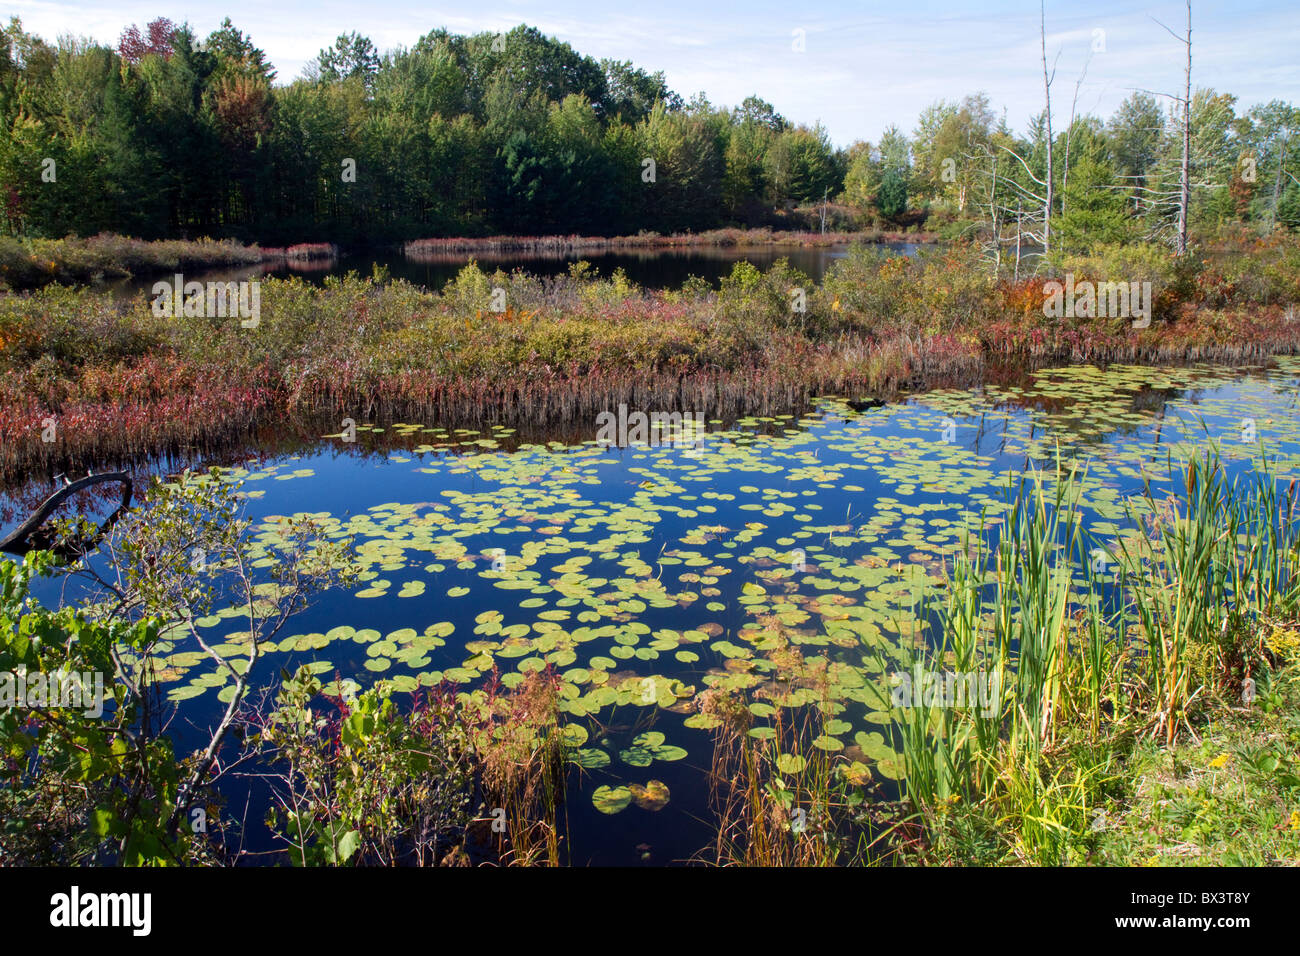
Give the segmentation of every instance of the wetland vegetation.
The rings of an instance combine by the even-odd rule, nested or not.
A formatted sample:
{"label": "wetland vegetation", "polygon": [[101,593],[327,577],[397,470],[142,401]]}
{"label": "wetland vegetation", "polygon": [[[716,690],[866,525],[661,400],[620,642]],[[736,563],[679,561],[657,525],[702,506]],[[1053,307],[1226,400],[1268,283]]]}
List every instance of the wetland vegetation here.
{"label": "wetland vegetation", "polygon": [[[56,286],[0,299],[0,349],[6,361],[0,387],[0,472],[84,467],[158,450],[213,446],[307,418],[333,434],[345,417],[360,422],[419,417],[453,426],[586,424],[623,401],[637,408],[702,409],[724,416],[785,411],[818,394],[891,397],[908,388],[983,381],[998,365],[1033,367],[1062,362],[1256,362],[1297,349],[1300,242],[1281,235],[1224,259],[1173,258],[1155,247],[1123,247],[1063,260],[1059,271],[1081,277],[1126,273],[1154,283],[1153,319],[1146,329],[1124,318],[1045,317],[1044,277],[1017,281],[990,276],[971,247],[955,246],[911,256],[882,255],[870,246],[855,246],[816,284],[780,260],[765,273],[740,261],[715,289],[694,281],[677,290],[641,290],[620,274],[600,278],[579,262],[568,274],[544,279],[468,266],[438,294],[374,276],[329,280],[319,287],[296,279],[262,281],[260,322],[254,329],[226,318],[160,316],[145,295],[126,301],[87,289]],[[42,439],[49,421],[57,422],[54,442]]]}
{"label": "wetland vegetation", "polygon": [[[337,437],[158,486],[84,571],[87,634],[108,626],[126,674],[151,674],[137,707],[184,707],[197,728],[231,720],[225,760],[262,759],[256,775],[225,776],[202,797],[210,834],[165,838],[179,790],[141,773],[155,816],[135,818],[150,859],[218,860],[233,847],[305,863],[480,862],[984,863],[1287,862],[1296,856],[1294,718],[1298,607],[1295,478],[1300,476],[1295,359],[1280,358],[1270,370],[1076,365],[1035,374],[1025,384],[930,390],[907,401],[859,411],[843,400],[817,399],[807,412],[711,421],[701,444],[611,448],[594,440],[521,441],[514,429],[360,424],[355,444]],[[1001,674],[994,697],[948,708],[942,694],[895,701],[903,673]],[[50,739],[52,768],[10,820],[91,813],[66,801],[85,764],[61,764]],[[11,853],[94,858],[129,834],[70,832],[61,844],[42,829],[45,845],[9,836]],[[9,613],[22,635],[71,628],[73,610],[43,611],[11,584]],[[25,645],[29,660],[61,660],[70,644]],[[69,585],[37,580],[37,598],[50,602]],[[257,695],[244,673],[285,680]],[[1267,840],[1239,828],[1239,811],[1267,831]],[[266,821],[231,814],[251,799]],[[123,697],[121,719],[139,720]]]}
{"label": "wetland vegetation", "polygon": [[[1292,107],[1278,102],[1234,113],[1234,98],[1202,90],[1169,116],[1137,94],[1107,123],[1089,116],[1015,136],[978,95],[927,110],[911,140],[892,126],[879,143],[833,149],[823,129],[792,124],[756,96],[731,111],[675,96],[660,75],[584,56],[530,28],[464,37],[439,30],[381,58],[364,36],[344,36],[288,87],[229,20],[200,46],[191,30],[161,20],[109,47],[35,38],[13,20],[0,44],[0,167],[7,189],[0,261],[0,532],[19,525],[65,476],[125,468],[138,494],[83,554],[89,527],[118,499],[106,484],[77,495],[47,531],[54,548],[0,563],[0,863],[96,865],[1293,865],[1300,860],[1300,258]],[[333,263],[339,242],[399,244],[411,263],[466,260],[447,281],[422,285],[388,273],[258,277],[255,316],[160,308],[152,295],[101,287],[102,279]],[[581,259],[545,274],[501,267],[500,255],[573,256],[704,248],[754,250],[717,274],[653,287]],[[1198,176],[1223,179],[1171,211],[1143,197],[1187,184],[1193,155]],[[67,674],[105,676],[102,703],[50,696]],[[815,277],[782,255],[789,243],[837,251]],[[1140,308],[1116,311],[1120,287],[1146,289]],[[1041,220],[1022,201],[1046,182]],[[941,239],[902,254],[883,241]]]}

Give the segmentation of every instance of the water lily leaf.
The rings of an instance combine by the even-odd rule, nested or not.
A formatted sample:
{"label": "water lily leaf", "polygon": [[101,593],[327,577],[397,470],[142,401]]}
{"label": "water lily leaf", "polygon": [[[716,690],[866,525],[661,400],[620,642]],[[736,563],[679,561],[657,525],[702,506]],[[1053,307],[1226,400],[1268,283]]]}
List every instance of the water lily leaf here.
{"label": "water lily leaf", "polygon": [[626,787],[622,786],[612,787],[603,784],[593,792],[592,799],[594,807],[602,813],[610,815],[618,813],[625,809],[631,801],[632,797],[631,791]]}
{"label": "water lily leaf", "polygon": [[629,784],[628,789],[634,802],[643,809],[656,812],[662,809],[669,802],[670,796],[669,788],[663,782],[652,779],[643,786],[636,784]]}
{"label": "water lily leaf", "polygon": [[611,761],[608,752],[598,748],[584,748],[577,751],[572,757],[573,761],[585,769],[599,769],[609,766]]}

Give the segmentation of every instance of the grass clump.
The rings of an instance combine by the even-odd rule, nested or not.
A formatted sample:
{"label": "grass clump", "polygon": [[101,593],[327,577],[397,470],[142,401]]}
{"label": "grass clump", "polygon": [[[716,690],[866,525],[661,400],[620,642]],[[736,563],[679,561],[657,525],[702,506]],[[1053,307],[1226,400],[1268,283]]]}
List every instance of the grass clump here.
{"label": "grass clump", "polygon": [[[938,640],[914,650],[910,663],[924,670],[982,674],[994,689],[991,706],[910,706],[894,709],[895,731],[904,755],[906,814],[895,823],[900,858],[930,863],[1128,863],[1150,859],[1171,863],[1189,853],[1214,863],[1294,860],[1295,840],[1285,831],[1296,820],[1292,706],[1296,689],[1296,622],[1300,617],[1300,541],[1294,485],[1283,491],[1267,470],[1230,479],[1213,448],[1186,465],[1178,494],[1162,500],[1149,491],[1130,505],[1131,527],[1112,556],[1099,555],[1079,525],[1075,476],[1038,477],[1019,491],[1013,512],[990,550],[977,543],[952,566],[946,598],[936,609]],[[1230,835],[1229,822],[1237,812],[1272,827],[1268,843],[1255,854]],[[1236,762],[1226,781],[1206,775]]]}

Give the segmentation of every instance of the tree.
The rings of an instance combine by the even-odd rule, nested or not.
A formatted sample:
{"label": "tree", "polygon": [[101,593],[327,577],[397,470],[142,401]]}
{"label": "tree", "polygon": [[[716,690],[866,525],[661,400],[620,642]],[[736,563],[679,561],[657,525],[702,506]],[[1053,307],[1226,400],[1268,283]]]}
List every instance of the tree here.
{"label": "tree", "polygon": [[803,203],[820,200],[832,188],[840,188],[836,178],[833,151],[823,128],[819,126],[813,129],[802,127],[784,130],[771,141],[764,159],[764,174],[771,189],[773,200],[778,203],[790,202]]}
{"label": "tree", "polygon": [[371,40],[353,31],[348,34],[338,36],[333,47],[320,50],[316,61],[319,79],[324,82],[337,82],[358,77],[368,90],[373,86],[380,64],[380,58]]}
{"label": "tree", "polygon": [[705,112],[669,113],[661,102],[645,123],[643,133],[647,157],[655,161],[656,181],[646,187],[653,191],[646,227],[667,231],[706,228],[718,218],[721,208],[724,162],[718,143],[711,130]]}
{"label": "tree", "polygon": [[604,59],[599,62],[605,78],[606,95],[602,108],[603,115],[610,118],[618,118],[627,123],[634,124],[646,118],[654,108],[656,102],[663,101],[670,111],[682,109],[682,98],[668,88],[662,71],[651,74],[636,68],[630,62]]}
{"label": "tree", "polygon": [[1058,249],[1071,252],[1091,253],[1101,245],[1124,242],[1132,236],[1132,218],[1127,214],[1125,197],[1117,187],[1118,181],[1108,156],[1107,143],[1098,132],[1084,124],[1074,138],[1077,152],[1071,175],[1062,190],[1062,211],[1057,224]]}
{"label": "tree", "polygon": [[751,119],[730,125],[724,155],[725,166],[723,188],[725,208],[732,217],[741,217],[756,206],[764,206],[772,191],[764,161],[778,136],[769,126]]}
{"label": "tree", "polygon": [[1045,43],[1045,0],[1040,0],[1040,32],[1045,98],[1044,120],[1045,124],[1046,170],[1042,184],[1044,188],[1042,228],[1042,240],[1044,256],[1049,255],[1051,248],[1051,221],[1054,183],[1051,87],[1055,73],[1055,68],[1049,75],[1047,63]]}
{"label": "tree", "polygon": [[[1278,218],[1279,204],[1286,188],[1294,183],[1294,177],[1300,168],[1300,151],[1297,147],[1300,135],[1300,110],[1280,100],[1253,107],[1237,122],[1236,137],[1242,148],[1242,174],[1249,168],[1261,187],[1255,190],[1251,215],[1264,223],[1265,231],[1271,231]],[[1253,168],[1245,165],[1247,159]]]}
{"label": "tree", "polygon": [[881,169],[886,172],[892,171],[898,173],[906,182],[912,176],[912,155],[910,145],[906,137],[895,125],[891,124],[884,129],[879,145],[879,154]]}
{"label": "tree", "polygon": [[[1161,156],[1152,184],[1139,190],[1143,210],[1151,224],[1149,236],[1167,241],[1180,256],[1187,250],[1193,190],[1221,190],[1226,183],[1212,181],[1214,176],[1222,174],[1227,129],[1232,123],[1231,103],[1216,99],[1211,91],[1194,98],[1191,82],[1192,49],[1191,5],[1188,0],[1185,34],[1176,33],[1163,23],[1158,24],[1185,48],[1184,87],[1179,94],[1160,93],[1172,102],[1167,136],[1162,143]],[[1205,121],[1208,127],[1203,136],[1194,136],[1193,131],[1197,121]],[[1219,203],[1230,202],[1230,195],[1225,193]],[[1199,176],[1208,177],[1197,183],[1193,179]]]}
{"label": "tree", "polygon": [[884,218],[891,221],[896,221],[907,208],[907,183],[902,173],[896,169],[890,168],[885,172],[875,198],[876,206]]}
{"label": "tree", "polygon": [[844,179],[844,189],[842,195],[842,200],[860,209],[864,209],[873,204],[874,198],[881,181],[881,173],[880,162],[869,142],[860,141],[855,143],[848,149],[848,164]]}
{"label": "tree", "polygon": [[1148,178],[1158,159],[1161,139],[1164,128],[1164,117],[1155,97],[1136,91],[1124,101],[1112,116],[1107,125],[1107,134],[1114,157],[1117,175],[1127,187],[1135,209],[1140,208],[1141,202],[1139,191],[1148,186]]}
{"label": "tree", "polygon": [[[22,565],[0,561],[0,669],[9,674],[99,673],[108,707],[96,715],[91,708],[62,706],[43,710],[39,721],[24,707],[0,707],[0,744],[7,756],[0,796],[7,825],[2,851],[6,863],[87,864],[107,860],[125,865],[172,865],[191,861],[200,837],[191,832],[189,810],[199,805],[226,770],[217,762],[265,647],[319,590],[354,582],[356,570],[344,544],[327,540],[310,522],[292,522],[269,579],[255,583],[252,567],[262,550],[247,538],[232,486],[216,477],[186,474],[171,488],[155,481],[140,508],[127,514],[103,544],[109,562],[104,574],[85,564],[72,571],[86,580],[89,596],[81,607],[44,608],[28,596],[31,578],[54,569],[51,552],[30,553]],[[163,642],[188,645],[212,662],[232,693],[191,758],[182,762],[174,752],[159,694],[160,650]],[[205,641],[196,621],[216,610],[218,602],[248,622],[240,654],[221,653]]]}
{"label": "tree", "polygon": [[[939,103],[937,115],[941,117],[928,142],[923,147],[919,138],[913,142],[914,155],[918,156],[913,181],[929,195],[943,197],[964,214],[977,176],[977,163],[971,160],[984,153],[984,147],[990,140],[994,118],[986,94],[978,93],[964,98],[959,107]],[[931,121],[923,120],[922,129]]]}
{"label": "tree", "polygon": [[1218,94],[1213,90],[1196,90],[1192,98],[1191,121],[1190,167],[1192,180],[1189,218],[1198,222],[1224,222],[1233,215],[1232,195],[1228,184],[1238,180],[1240,148],[1236,136],[1235,96],[1227,94]]}
{"label": "tree", "polygon": [[264,52],[253,44],[251,38],[234,27],[230,18],[226,17],[219,28],[209,35],[203,45],[205,50],[217,58],[218,64],[215,76],[223,78],[232,74],[255,77],[269,85],[276,78],[276,72],[266,60]]}
{"label": "tree", "polygon": [[169,19],[160,17],[149,23],[143,36],[137,26],[131,25],[124,30],[119,39],[118,54],[122,60],[132,65],[138,64],[144,56],[153,55],[168,59],[173,55],[172,41],[178,28]]}
{"label": "tree", "polygon": [[751,124],[762,127],[778,135],[790,128],[789,122],[777,112],[771,104],[756,96],[752,95],[745,98],[741,105],[732,111],[732,122],[742,125]]}
{"label": "tree", "polygon": [[1181,103],[1183,108],[1182,127],[1182,161],[1180,169],[1180,194],[1178,212],[1178,229],[1176,250],[1180,255],[1186,251],[1187,245],[1188,222],[1190,209],[1191,169],[1191,106],[1192,100],[1191,77],[1192,56],[1191,1],[1187,0],[1187,25],[1185,42],[1186,54],[1185,88]]}

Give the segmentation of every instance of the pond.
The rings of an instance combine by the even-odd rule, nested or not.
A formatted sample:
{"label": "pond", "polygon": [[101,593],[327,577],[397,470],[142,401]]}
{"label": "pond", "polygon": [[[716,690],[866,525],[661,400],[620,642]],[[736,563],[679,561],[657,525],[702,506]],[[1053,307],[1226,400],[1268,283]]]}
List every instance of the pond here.
{"label": "pond", "polygon": [[[772,682],[767,654],[778,638],[809,657],[827,657],[826,688],[837,712],[816,745],[836,753],[888,798],[901,771],[882,696],[919,593],[942,586],[944,565],[981,521],[995,528],[1019,476],[1039,468],[1050,483],[1057,458],[1088,468],[1081,483],[1086,526],[1101,546],[1127,522],[1123,501],[1149,482],[1158,495],[1173,491],[1168,465],[1214,441],[1233,472],[1258,467],[1263,446],[1280,481],[1300,477],[1299,359],[1281,359],[1272,369],[1072,367],[1041,371],[1017,385],[928,392],[905,402],[862,410],[830,397],[797,414],[706,423],[705,434],[680,446],[605,447],[597,442],[597,425],[561,440],[495,428],[480,432],[417,422],[360,425],[355,443],[325,437],[298,452],[242,461],[226,473],[241,482],[257,545],[268,556],[281,543],[277,523],[283,516],[310,515],[334,538],[353,538],[366,575],[353,591],[325,593],[280,636],[277,650],[258,664],[268,684],[281,669],[307,663],[327,681],[336,674],[363,687],[384,678],[405,694],[443,681],[478,687],[495,666],[509,683],[549,664],[562,676],[565,718],[579,748],[567,795],[568,863],[657,866],[687,860],[711,842],[708,778],[712,751],[708,722],[691,703],[707,687],[746,689],[769,704],[754,711],[760,726],[773,710],[816,703],[810,688]],[[201,654],[164,644],[166,695],[180,710],[176,728],[211,722],[232,686]],[[630,785],[660,781],[668,804],[651,810],[628,798]],[[237,626],[223,611],[199,622],[215,644]],[[248,847],[268,845],[255,823],[266,795],[254,792]],[[242,811],[246,797],[235,783],[227,794],[232,813]],[[57,599],[60,581],[42,582],[40,598]]]}
{"label": "pond", "polygon": [[[623,249],[609,252],[587,252],[556,255],[516,252],[473,255],[486,271],[500,268],[508,272],[518,269],[543,277],[565,274],[572,264],[585,259],[603,278],[610,275],[621,267],[633,283],[647,289],[678,289],[691,276],[701,277],[716,287],[720,279],[729,274],[737,261],[749,261],[764,272],[783,256],[814,281],[819,283],[832,263],[846,254],[847,245],[819,247],[775,246]],[[187,275],[187,279],[198,281],[236,281],[258,275],[285,277],[297,275],[318,285],[328,276],[341,276],[354,271],[366,277],[377,267],[386,269],[391,277],[433,291],[440,291],[473,257],[468,253],[425,253],[409,257],[399,252],[369,251],[329,259],[235,270],[225,269]],[[158,277],[111,281],[103,286],[125,297],[140,292],[148,295]],[[913,255],[922,247],[919,243],[883,242],[875,247],[888,254]]]}

